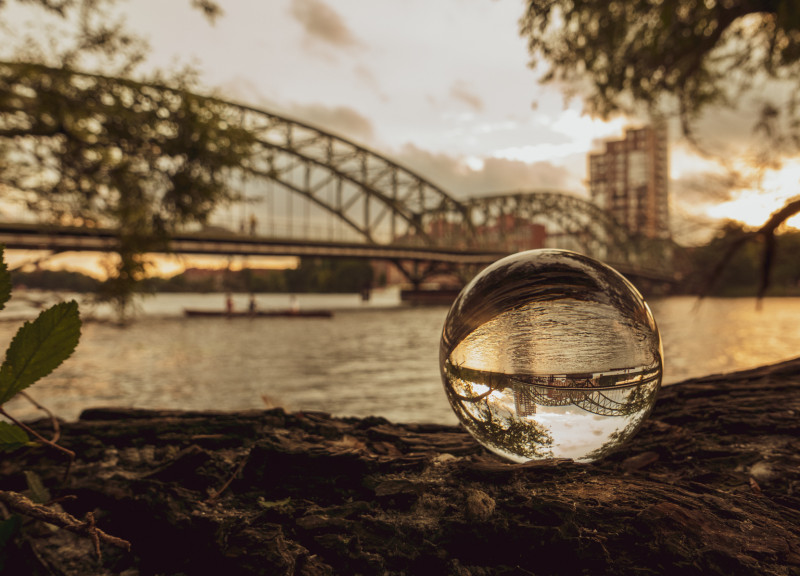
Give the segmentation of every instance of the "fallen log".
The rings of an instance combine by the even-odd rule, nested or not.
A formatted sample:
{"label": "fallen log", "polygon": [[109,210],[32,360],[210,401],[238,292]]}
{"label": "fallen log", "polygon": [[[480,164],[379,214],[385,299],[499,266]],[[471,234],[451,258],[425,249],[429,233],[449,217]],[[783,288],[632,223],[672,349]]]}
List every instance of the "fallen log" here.
{"label": "fallen log", "polygon": [[[755,370],[696,379],[662,389],[654,411],[637,435],[619,451],[592,465],[557,459],[510,465],[485,450],[459,427],[394,423],[381,418],[337,418],[314,412],[285,413],[282,409],[233,413],[87,409],[78,422],[62,423],[61,444],[77,453],[68,483],[61,485],[65,462],[58,453],[37,448],[5,456],[0,464],[0,489],[25,491],[24,470],[36,471],[54,498],[73,496],[59,505],[77,519],[91,513],[99,530],[130,542],[131,552],[103,544],[102,561],[93,553],[94,543],[84,537],[28,519],[0,553],[9,574],[453,574],[721,574],[800,575],[800,363],[799,359]],[[40,421],[33,424],[44,434],[50,422]]]}

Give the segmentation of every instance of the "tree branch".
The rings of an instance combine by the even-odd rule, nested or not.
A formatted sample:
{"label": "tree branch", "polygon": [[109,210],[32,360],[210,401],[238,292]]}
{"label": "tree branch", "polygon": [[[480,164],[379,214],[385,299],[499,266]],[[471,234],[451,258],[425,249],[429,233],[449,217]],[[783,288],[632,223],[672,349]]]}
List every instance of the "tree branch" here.
{"label": "tree branch", "polygon": [[773,263],[776,244],[775,232],[780,225],[793,216],[800,213],[800,197],[796,197],[786,203],[783,207],[772,214],[767,222],[756,231],[746,232],[731,243],[723,256],[718,262],[710,274],[707,282],[700,291],[699,298],[701,299],[708,295],[725,267],[742,246],[755,237],[760,237],[764,239],[764,248],[762,252],[761,278],[757,296],[759,300],[763,298],[770,283],[770,274]]}
{"label": "tree branch", "polygon": [[65,454],[70,458],[65,473],[64,478],[65,482],[69,476],[70,470],[76,456],[75,452],[72,451],[59,445],[53,441],[49,440],[30,427],[15,418],[9,414],[0,405],[0,414],[12,421],[16,425],[35,437],[38,440],[44,444]]}
{"label": "tree branch", "polygon": [[96,538],[102,541],[127,551],[131,551],[131,542],[108,534],[96,527],[92,516],[84,523],[66,512],[61,512],[45,506],[35,503],[23,495],[15,492],[0,490],[0,501],[12,509],[26,516],[52,524],[74,533],[90,537],[94,540]]}

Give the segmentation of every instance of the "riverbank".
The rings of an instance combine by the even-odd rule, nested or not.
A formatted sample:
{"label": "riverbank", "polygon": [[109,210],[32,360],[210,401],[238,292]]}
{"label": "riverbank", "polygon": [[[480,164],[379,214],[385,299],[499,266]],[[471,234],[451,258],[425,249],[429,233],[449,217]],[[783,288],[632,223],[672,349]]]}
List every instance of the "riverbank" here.
{"label": "riverbank", "polygon": [[[3,490],[24,489],[23,469],[37,471],[54,498],[72,497],[61,505],[78,519],[92,512],[99,528],[131,543],[131,552],[101,543],[102,563],[97,559],[91,539],[28,521],[6,550],[8,573],[31,574],[428,574],[797,574],[800,568],[800,359],[739,373],[690,380],[662,390],[653,414],[625,449],[591,466],[551,460],[520,465],[506,464],[477,445],[465,431],[453,426],[393,423],[381,418],[335,418],[316,412],[286,413],[281,409],[228,413],[95,409],[84,412],[79,421],[62,425],[62,444],[78,453],[67,485],[59,487],[65,464],[59,453],[34,448],[3,459],[0,469]],[[35,425],[45,434],[50,424],[42,420]]]}

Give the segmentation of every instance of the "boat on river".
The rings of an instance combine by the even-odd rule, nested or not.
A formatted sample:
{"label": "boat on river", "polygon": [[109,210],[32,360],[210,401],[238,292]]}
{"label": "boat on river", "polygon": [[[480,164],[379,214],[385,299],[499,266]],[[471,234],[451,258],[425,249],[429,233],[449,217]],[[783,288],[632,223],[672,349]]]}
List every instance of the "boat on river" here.
{"label": "boat on river", "polygon": [[332,310],[318,309],[297,310],[291,309],[258,310],[254,311],[234,311],[230,312],[223,310],[201,309],[196,309],[184,308],[184,315],[191,318],[206,317],[247,318],[278,317],[299,318],[329,318],[333,316]]}

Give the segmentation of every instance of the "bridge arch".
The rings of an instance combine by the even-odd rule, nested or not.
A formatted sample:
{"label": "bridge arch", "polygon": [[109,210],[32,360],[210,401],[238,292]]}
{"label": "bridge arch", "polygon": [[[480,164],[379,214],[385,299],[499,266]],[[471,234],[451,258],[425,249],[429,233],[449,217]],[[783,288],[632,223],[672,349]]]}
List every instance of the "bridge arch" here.
{"label": "bridge arch", "polygon": [[397,243],[431,245],[448,243],[452,238],[430,235],[431,224],[444,220],[467,235],[471,228],[467,208],[438,186],[387,158],[350,141],[309,125],[268,112],[239,104],[226,103],[240,112],[241,125],[256,134],[258,149],[248,172],[253,176],[270,180],[341,219],[363,240],[370,243]]}
{"label": "bridge arch", "polygon": [[509,193],[499,193],[472,198],[466,202],[477,240],[492,241],[508,246],[510,252],[524,248],[524,242],[528,239],[532,223],[545,226],[543,240],[546,246],[572,249],[605,261],[628,262],[634,242],[622,226],[597,206],[587,200],[568,194],[552,191],[517,191]]}

